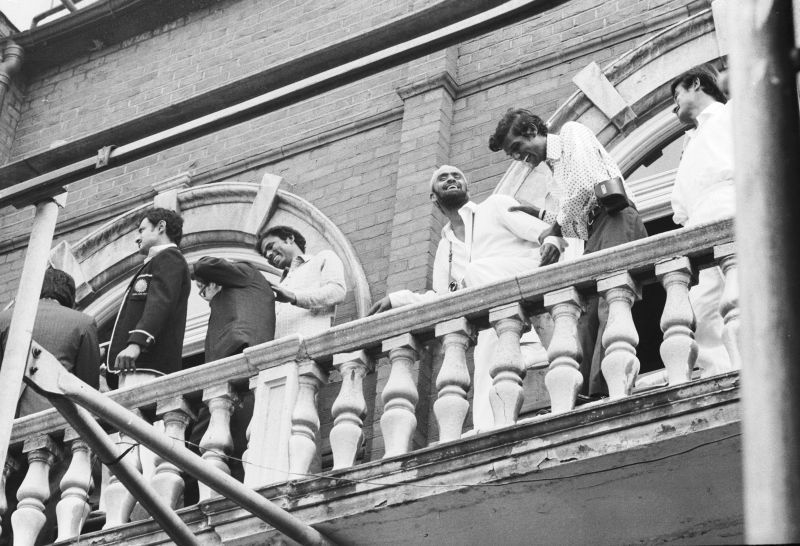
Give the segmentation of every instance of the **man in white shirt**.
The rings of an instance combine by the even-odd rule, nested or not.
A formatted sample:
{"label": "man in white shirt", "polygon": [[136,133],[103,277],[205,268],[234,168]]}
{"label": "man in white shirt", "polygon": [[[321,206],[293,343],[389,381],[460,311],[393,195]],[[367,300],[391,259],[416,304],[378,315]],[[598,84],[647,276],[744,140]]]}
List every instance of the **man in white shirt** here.
{"label": "man in white shirt", "polygon": [[[731,217],[735,214],[734,165],[730,103],[718,85],[715,74],[703,65],[686,71],[672,82],[671,89],[676,106],[674,110],[680,122],[694,127],[687,132],[687,139],[678,169],[671,199],[675,223],[686,226],[692,226]],[[724,322],[719,310],[719,305],[724,287],[724,280],[720,268],[716,266],[699,271],[699,283],[690,289],[690,297],[696,318],[696,339],[698,346],[697,366],[701,368],[703,377],[731,370],[731,360],[723,343],[722,335]]]}
{"label": "man in white shirt", "polygon": [[275,339],[292,334],[311,335],[324,331],[331,327],[335,314],[335,305],[344,301],[346,292],[343,264],[336,254],[329,250],[324,250],[314,255],[306,254],[306,241],[302,234],[295,229],[288,226],[273,226],[266,231],[258,238],[257,249],[271,264],[284,272],[279,284],[272,284],[277,303],[275,314]]}
{"label": "man in white shirt", "polygon": [[[404,290],[392,293],[375,303],[369,311],[370,315],[401,306],[435,299],[438,295],[463,288],[478,286],[530,272],[540,266],[558,261],[564,241],[554,237],[545,241],[540,247],[539,236],[548,226],[543,221],[508,209],[520,205],[517,201],[506,195],[492,195],[480,204],[470,201],[467,188],[467,180],[463,172],[452,166],[445,165],[438,168],[431,177],[431,199],[450,220],[444,227],[434,260],[432,290],[422,294]],[[480,331],[474,354],[475,365],[473,407],[473,424],[476,430],[488,430],[495,424],[488,397],[492,383],[489,369],[497,337],[492,328]],[[524,357],[529,345],[540,343],[534,330],[522,335]]]}

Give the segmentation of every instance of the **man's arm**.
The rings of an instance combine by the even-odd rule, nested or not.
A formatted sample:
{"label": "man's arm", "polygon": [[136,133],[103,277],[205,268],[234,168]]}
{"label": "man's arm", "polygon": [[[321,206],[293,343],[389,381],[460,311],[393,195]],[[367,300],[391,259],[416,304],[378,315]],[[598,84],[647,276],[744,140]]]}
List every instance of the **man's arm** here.
{"label": "man's arm", "polygon": [[[285,290],[285,297],[293,297],[293,304],[305,309],[326,308],[344,301],[346,293],[343,264],[335,253],[325,250],[314,256],[323,262],[320,269],[320,285],[304,289]],[[279,301],[282,296],[280,288],[286,287],[280,287],[275,290]]]}
{"label": "man's arm", "polygon": [[242,288],[248,286],[253,269],[252,265],[242,262],[233,262],[223,258],[204,256],[194,264],[194,275],[207,282],[213,282],[221,286],[226,287]]}
{"label": "man's arm", "polygon": [[[520,206],[516,200],[510,197],[497,195],[492,197],[497,201],[497,213],[504,226],[515,235],[521,239],[540,244],[541,265],[548,265],[557,261],[563,251],[565,244],[560,235],[552,236],[548,234],[553,228],[529,212],[540,211],[535,207],[529,207],[536,210],[528,210],[529,206]],[[518,214],[523,211],[528,214]]]}
{"label": "man's arm", "polygon": [[416,293],[406,289],[393,292],[373,304],[367,314],[369,316],[403,306],[418,303],[427,302],[436,299],[439,295],[447,293],[450,280],[448,268],[449,262],[449,243],[443,238],[439,243],[434,261],[432,282],[433,290],[429,290],[423,293]]}

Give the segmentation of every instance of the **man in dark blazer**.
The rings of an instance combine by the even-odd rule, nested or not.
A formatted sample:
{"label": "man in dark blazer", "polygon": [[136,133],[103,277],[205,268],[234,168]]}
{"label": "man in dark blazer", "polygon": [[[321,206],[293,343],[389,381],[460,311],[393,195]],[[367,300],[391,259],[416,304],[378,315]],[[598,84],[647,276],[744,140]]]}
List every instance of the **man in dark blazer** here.
{"label": "man in dark blazer", "polygon": [[182,352],[186,321],[187,305],[191,283],[188,265],[178,247],[182,236],[183,219],[176,212],[162,208],[153,208],[144,213],[140,222],[136,241],[139,247],[139,253],[146,256],[144,263],[135,274],[125,294],[115,323],[107,356],[108,370],[120,374],[119,387],[141,382],[144,377],[172,373],[182,369]]}
{"label": "man in dark blazer", "polygon": [[[71,276],[64,271],[48,268],[45,273],[32,338],[60,361],[63,367],[97,390],[101,357],[99,352],[96,322],[91,316],[73,309],[75,298],[75,283]],[[23,384],[17,412],[19,416],[29,415],[52,407],[47,400]],[[4,353],[13,310],[9,309],[0,313],[0,356]]]}
{"label": "man in dark blazer", "polygon": [[261,273],[252,265],[246,262],[235,262],[220,258],[206,256],[195,262],[193,277],[202,297],[208,301],[210,306],[210,315],[205,344],[205,360],[208,362],[236,354],[247,348],[273,339],[275,327],[275,298],[270,285]]}
{"label": "man in dark blazer", "polygon": [[[210,303],[210,314],[205,343],[205,361],[209,362],[237,354],[246,348],[275,339],[275,297],[270,285],[257,268],[246,262],[236,262],[214,257],[203,257],[193,266],[193,276],[201,297]],[[254,399],[253,392],[248,390],[241,394],[239,406],[234,410],[231,421],[233,448],[230,463],[232,475],[238,479],[243,479],[244,470],[237,461],[247,447],[246,429],[253,415]],[[208,427],[210,415],[205,405],[199,409],[197,422],[191,433],[190,442],[198,446]]]}

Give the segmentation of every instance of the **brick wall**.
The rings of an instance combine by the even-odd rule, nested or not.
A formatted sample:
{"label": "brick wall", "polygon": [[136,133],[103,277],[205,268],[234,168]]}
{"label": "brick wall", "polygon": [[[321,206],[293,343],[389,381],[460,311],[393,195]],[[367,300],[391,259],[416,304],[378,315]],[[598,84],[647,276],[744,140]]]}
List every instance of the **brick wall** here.
{"label": "brick wall", "polygon": [[[489,152],[486,142],[498,119],[509,106],[526,106],[547,119],[575,90],[570,78],[592,60],[602,65],[698,9],[696,0],[574,0],[542,15],[290,107],[70,185],[69,204],[60,219],[99,218],[104,210],[132,207],[152,199],[150,184],[190,169],[203,178],[246,158],[264,157],[234,177],[238,180],[257,182],[265,171],[284,176],[284,188],[310,201],[337,224],[356,249],[376,300],[389,290],[407,287],[418,290],[430,285],[429,272],[441,222],[428,199],[427,181],[432,167],[445,162],[461,167],[470,178],[472,197],[479,201],[492,190],[508,163],[503,154]],[[435,0],[354,0],[266,3],[255,0],[227,0],[137,37],[40,74],[31,74],[17,112],[3,110],[0,128],[18,125],[11,154],[15,160],[48,147],[53,140],[75,138],[264,69],[269,65],[431,4]],[[0,251],[0,308],[12,298],[21,266],[22,250]],[[0,209],[0,230],[4,240],[25,235],[29,228],[31,213]],[[383,455],[378,423],[383,405],[379,399],[369,411],[368,450],[375,456]],[[328,135],[343,130],[343,137],[310,149],[292,146]],[[389,372],[385,358],[368,385],[380,392]],[[436,438],[434,419],[427,425],[428,408],[420,408],[421,430]],[[396,111],[400,112],[362,130],[356,128],[362,120]],[[436,362],[419,375],[423,387],[431,388]],[[453,79],[453,89],[433,81],[445,72]],[[86,226],[60,236],[75,241],[88,230]],[[325,399],[332,403],[332,385],[326,388]]]}

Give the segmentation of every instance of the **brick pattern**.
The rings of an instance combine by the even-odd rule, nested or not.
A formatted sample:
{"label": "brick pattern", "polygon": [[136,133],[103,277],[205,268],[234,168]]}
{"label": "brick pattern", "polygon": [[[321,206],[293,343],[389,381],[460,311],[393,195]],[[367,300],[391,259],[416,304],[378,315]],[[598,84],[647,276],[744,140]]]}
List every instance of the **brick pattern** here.
{"label": "brick pattern", "polygon": [[[389,291],[407,288],[413,290],[423,290],[429,287],[433,262],[442,224],[442,214],[431,204],[429,178],[434,169],[447,162],[450,154],[450,132],[452,116],[453,98],[447,88],[441,86],[406,97],[404,106],[399,157],[397,168],[397,189],[394,206],[388,286]],[[415,75],[411,81],[431,78],[450,73],[456,52],[455,48],[450,48],[439,55],[425,58],[410,64],[409,70]]]}
{"label": "brick pattern", "polygon": [[[684,17],[697,10],[697,2],[682,0],[574,0],[544,14],[232,128],[72,184],[67,209],[61,212],[61,219],[77,218],[119,202],[133,206],[152,199],[150,184],[184,171],[208,172],[232,162],[323,134],[350,121],[404,107],[403,118],[331,143],[264,164],[236,176],[237,180],[258,182],[265,171],[284,176],[284,188],[312,202],[340,228],[353,244],[366,272],[374,300],[397,288],[425,289],[430,283],[430,270],[442,219],[428,199],[428,179],[433,168],[445,162],[461,167],[469,177],[472,197],[479,202],[492,191],[508,163],[502,153],[489,153],[487,140],[501,114],[510,106],[526,106],[546,118],[576,90],[570,78],[592,60],[603,65],[653,35],[669,16]],[[53,140],[75,138],[259,71],[270,65],[434,3],[438,0],[348,0],[265,3],[254,0],[224,0],[154,30],[40,74],[29,74],[25,94],[14,88],[0,116],[0,161],[46,149]],[[388,377],[388,359],[382,358],[364,384],[369,411],[365,421],[366,459],[375,459],[384,453],[379,423],[383,408],[379,395]],[[435,396],[434,380],[442,357],[433,347],[420,363],[419,446],[439,437],[431,409]],[[0,254],[0,309],[12,299],[20,274],[24,250]],[[0,210],[0,231],[5,239],[28,232],[33,211]],[[445,88],[437,87],[399,98],[397,89],[413,86],[447,72],[463,91],[454,101]],[[330,407],[340,387],[335,378],[319,395],[324,439],[330,430]],[[65,236],[74,243],[94,226],[86,226]],[[339,310],[339,322],[355,317],[353,306]],[[580,45],[595,39],[597,50],[582,50]]]}

